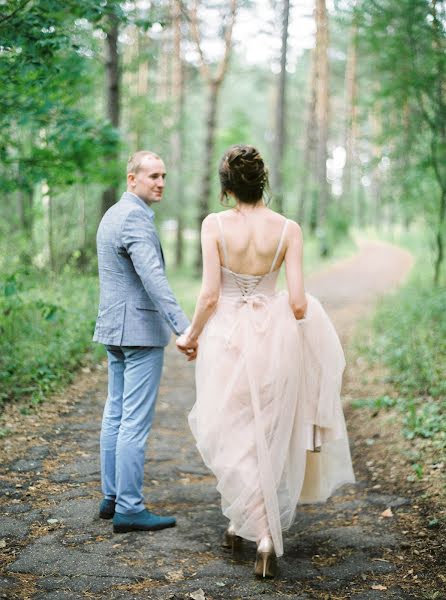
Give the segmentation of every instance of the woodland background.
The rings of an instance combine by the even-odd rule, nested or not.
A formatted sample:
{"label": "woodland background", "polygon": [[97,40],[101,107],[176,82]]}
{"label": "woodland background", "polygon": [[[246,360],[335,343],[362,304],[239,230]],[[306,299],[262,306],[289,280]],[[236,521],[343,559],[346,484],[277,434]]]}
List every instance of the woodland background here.
{"label": "woodland background", "polygon": [[301,223],[306,239],[306,270],[353,250],[355,237],[374,235],[407,246],[418,260],[406,287],[380,305],[366,350],[369,360],[383,362],[399,396],[365,400],[379,406],[398,403],[405,416],[405,436],[430,438],[443,452],[446,447],[446,303],[444,246],[446,235],[446,3],[436,0],[225,0],[141,0],[122,2],[115,0],[0,0],[0,402],[28,399],[27,412],[70,379],[78,366],[101,358],[103,350],[90,344],[97,306],[95,234],[101,216],[125,190],[125,163],[131,152],[147,148],[163,156],[169,173],[165,197],[155,213],[168,258],[168,273],[176,294],[191,315],[200,280],[199,230],[203,217],[219,208],[217,162],[227,145],[246,142],[257,146],[269,164],[273,207]]}

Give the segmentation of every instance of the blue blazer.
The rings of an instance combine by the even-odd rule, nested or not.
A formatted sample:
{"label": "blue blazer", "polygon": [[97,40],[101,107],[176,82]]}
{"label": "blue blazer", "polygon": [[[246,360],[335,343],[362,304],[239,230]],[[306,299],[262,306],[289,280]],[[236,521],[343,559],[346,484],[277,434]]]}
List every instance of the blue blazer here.
{"label": "blue blazer", "polygon": [[125,192],[119,201],[106,212],[102,219],[97,232],[97,245],[100,291],[99,310],[93,340],[107,345],[128,346],[166,346],[169,342],[172,330],[177,336],[187,328],[189,321],[179,306],[167,281],[163,253],[154,223],[154,212],[143,200],[131,193]]}

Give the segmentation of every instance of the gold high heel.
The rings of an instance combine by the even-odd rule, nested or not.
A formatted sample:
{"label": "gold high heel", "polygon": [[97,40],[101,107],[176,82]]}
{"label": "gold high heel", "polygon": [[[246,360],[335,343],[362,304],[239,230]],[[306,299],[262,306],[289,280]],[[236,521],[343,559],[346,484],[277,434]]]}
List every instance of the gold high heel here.
{"label": "gold high heel", "polygon": [[224,534],[223,542],[222,543],[222,547],[226,548],[230,548],[233,552],[241,546],[242,542],[242,538],[236,534],[234,524],[230,523]]}
{"label": "gold high heel", "polygon": [[265,535],[260,541],[257,547],[257,552],[255,566],[254,570],[257,577],[270,578],[274,578],[277,571],[277,561],[271,537]]}

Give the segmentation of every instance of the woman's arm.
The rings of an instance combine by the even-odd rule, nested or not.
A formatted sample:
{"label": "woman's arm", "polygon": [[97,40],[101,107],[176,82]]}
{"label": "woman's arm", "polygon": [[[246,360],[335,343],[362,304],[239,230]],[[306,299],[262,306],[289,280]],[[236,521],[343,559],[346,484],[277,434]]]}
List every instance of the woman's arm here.
{"label": "woman's arm", "polygon": [[203,220],[201,234],[201,240],[203,264],[203,270],[201,290],[199,295],[190,329],[177,339],[177,346],[181,349],[196,345],[198,338],[209,318],[214,311],[218,301],[220,290],[221,271],[220,270],[220,261],[217,242],[218,236],[218,228],[215,215],[210,214]]}
{"label": "woman's arm", "polygon": [[296,319],[300,319],[304,318],[307,306],[305,294],[303,275],[303,238],[301,229],[299,225],[293,221],[290,221],[288,226],[287,235],[287,247],[285,255],[286,276],[289,295],[289,303]]}

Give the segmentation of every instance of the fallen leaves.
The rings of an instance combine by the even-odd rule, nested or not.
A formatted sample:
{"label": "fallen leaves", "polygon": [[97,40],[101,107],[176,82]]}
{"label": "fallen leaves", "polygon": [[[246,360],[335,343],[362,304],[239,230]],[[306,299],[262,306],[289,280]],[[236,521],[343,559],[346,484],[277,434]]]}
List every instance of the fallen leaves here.
{"label": "fallen leaves", "polygon": [[[169,571],[165,574],[165,578],[170,582],[172,583],[180,581],[184,579],[184,574],[182,570],[181,569],[179,570],[173,571]],[[198,600],[200,599],[196,599],[194,600]]]}
{"label": "fallen leaves", "polygon": [[371,585],[371,589],[380,591],[384,591],[388,589],[387,586],[381,585],[382,584]]}
{"label": "fallen leaves", "polygon": [[394,516],[393,512],[392,512],[391,508],[388,508],[381,513],[381,517],[388,518],[390,518]]}

